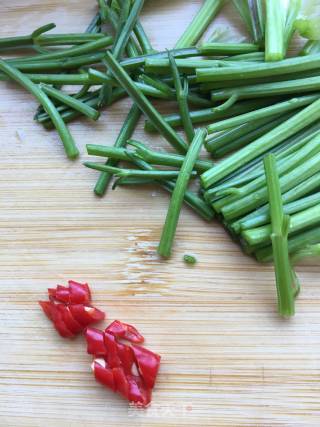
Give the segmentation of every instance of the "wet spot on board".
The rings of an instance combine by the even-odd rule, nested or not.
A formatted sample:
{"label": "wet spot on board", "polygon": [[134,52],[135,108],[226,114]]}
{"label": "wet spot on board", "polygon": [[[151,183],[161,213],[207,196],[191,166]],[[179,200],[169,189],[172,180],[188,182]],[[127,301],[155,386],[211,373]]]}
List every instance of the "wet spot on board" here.
{"label": "wet spot on board", "polygon": [[125,282],[128,284],[122,294],[134,296],[147,294],[160,296],[167,295],[169,283],[167,275],[167,270],[163,264],[164,262],[157,253],[158,240],[157,233],[150,229],[133,229],[127,237],[129,243],[127,251],[128,257],[126,268],[123,273]]}

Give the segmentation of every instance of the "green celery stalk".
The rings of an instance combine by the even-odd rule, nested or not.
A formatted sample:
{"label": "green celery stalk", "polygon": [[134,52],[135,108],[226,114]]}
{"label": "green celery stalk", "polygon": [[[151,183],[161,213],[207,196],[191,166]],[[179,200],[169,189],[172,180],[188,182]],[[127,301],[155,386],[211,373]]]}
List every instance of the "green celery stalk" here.
{"label": "green celery stalk", "polygon": [[250,112],[227,119],[217,122],[208,126],[207,129],[209,134],[220,131],[232,128],[239,125],[262,119],[276,115],[294,110],[300,107],[305,106],[310,104],[318,99],[320,95],[309,95],[311,96],[306,96],[294,98],[266,107],[257,110],[253,112]]}
{"label": "green celery stalk", "polygon": [[312,77],[276,82],[261,84],[251,85],[217,91],[213,91],[211,95],[212,102],[227,100],[232,96],[236,95],[238,99],[248,99],[262,97],[285,95],[300,94],[304,92],[317,92],[320,88],[320,76]]}
{"label": "green celery stalk", "polygon": [[[164,166],[181,167],[184,161],[185,156],[177,154],[169,153],[165,153],[157,151],[152,150],[140,142],[135,140],[129,140],[128,145],[135,147],[134,155],[139,158],[151,164],[164,165]],[[200,159],[196,161],[194,166],[195,170],[201,173],[214,165],[212,161],[206,160],[200,160]]]}
{"label": "green celery stalk", "polygon": [[254,78],[275,76],[294,73],[303,72],[310,70],[315,70],[319,69],[320,63],[320,54],[315,54],[315,55],[295,57],[272,63],[246,63],[244,64],[240,62],[238,66],[233,65],[232,67],[214,68],[215,67],[207,68],[203,67],[196,70],[197,82],[223,81],[230,80],[237,80]]}
{"label": "green celery stalk", "polygon": [[[207,221],[211,221],[214,217],[214,212],[210,207],[202,198],[192,191],[186,190],[184,197],[184,202],[189,206],[199,215]],[[170,193],[174,193],[173,192],[176,186],[176,182],[171,180],[165,181],[159,181],[160,186]],[[134,163],[141,169],[150,171],[155,169],[143,160],[138,159],[134,158]]]}
{"label": "green celery stalk", "polygon": [[211,22],[220,10],[226,0],[205,0],[202,6],[194,18],[191,23],[184,32],[176,43],[175,48],[178,49],[193,46],[197,43]]}
{"label": "green celery stalk", "polygon": [[90,162],[84,162],[85,166],[91,169],[112,174],[116,176],[125,178],[129,177],[138,178],[143,178],[157,180],[163,180],[174,179],[178,177],[180,171],[157,170],[149,171],[145,171],[134,169],[123,169],[106,165],[106,164]]}
{"label": "green celery stalk", "polygon": [[253,122],[251,121],[232,129],[229,129],[216,137],[217,138],[211,140],[211,142],[207,141],[207,150],[211,153],[214,158],[220,158],[231,152],[241,148],[249,144],[286,120],[293,116],[294,112],[288,112],[290,113],[283,114],[276,118],[274,117],[267,117]]}
{"label": "green celery stalk", "polygon": [[266,3],[266,12],[265,55],[265,59],[267,62],[272,61],[279,61],[283,59],[285,54],[285,8],[280,0],[267,0]]}
{"label": "green celery stalk", "polygon": [[320,244],[315,244],[313,245],[308,245],[304,248],[294,253],[291,257],[291,261],[294,265],[298,263],[306,258],[319,258],[320,254]]}
{"label": "green celery stalk", "polygon": [[[315,193],[284,205],[284,213],[290,215],[300,212],[316,205],[316,204],[320,204],[320,192]],[[250,219],[244,220],[239,220],[239,227],[241,231],[252,229],[268,223],[270,219],[268,210],[268,206],[265,205],[263,210],[266,213],[259,213],[258,209],[255,216]]]}
{"label": "green celery stalk", "polygon": [[153,123],[157,129],[178,152],[185,153],[188,149],[187,145],[183,140],[164,120],[160,114],[137,87],[130,77],[110,52],[107,52],[106,57],[106,61],[111,72],[128,94],[144,113]]}
{"label": "green celery stalk", "polygon": [[[304,178],[308,178],[314,164],[314,159],[318,158],[319,152],[319,135],[311,140],[299,150],[295,152],[287,158],[280,160],[278,168],[282,175],[280,180],[283,190],[286,191],[297,183],[301,182]],[[223,206],[221,210],[224,216],[227,220],[233,219],[249,212],[255,208],[259,207],[265,201],[266,193],[263,178],[259,177],[238,190],[234,197],[229,199],[228,203]],[[305,165],[309,165],[312,166],[308,171],[302,172]],[[317,173],[317,165],[315,165],[316,171]],[[296,174],[300,172],[300,176]]]}
{"label": "green celery stalk", "polygon": [[229,158],[221,162],[213,168],[201,175],[202,184],[205,189],[209,187],[238,169],[251,160],[264,153],[307,126],[320,118],[320,100],[317,100],[271,131],[229,157]]}
{"label": "green celery stalk", "polygon": [[[270,209],[270,213],[272,225],[271,236],[273,251],[274,266],[275,270],[278,300],[278,310],[280,315],[286,317],[293,316],[295,312],[294,301],[295,297],[294,292],[295,278],[290,262],[288,250],[288,230],[290,222],[290,217],[284,214],[283,210],[279,178],[277,172],[275,156],[271,154],[265,157],[264,164],[267,184]],[[268,237],[270,238],[270,233]]]}
{"label": "green celery stalk", "polygon": [[[141,115],[140,109],[135,105],[133,105],[130,110],[123,124],[119,134],[114,144],[114,148],[121,148],[126,146],[127,141],[132,135],[136,127]],[[95,186],[94,191],[96,195],[101,197],[104,195],[112,177],[112,174],[109,172],[103,171],[100,176]],[[109,166],[117,167],[118,162],[117,160],[109,159],[105,164]]]}
{"label": "green celery stalk", "polygon": [[[222,119],[235,116],[244,113],[251,111],[264,106],[270,105],[275,102],[277,98],[268,98],[266,99],[260,99],[245,101],[238,103],[234,105],[230,108],[223,111],[219,111],[215,108],[208,108],[199,110],[191,111],[190,116],[193,124],[208,122],[214,120],[216,121]],[[181,126],[182,122],[181,115],[176,113],[167,115],[163,116],[163,118],[171,127],[175,128]],[[154,132],[157,130],[155,128],[149,120],[146,120],[145,125],[145,130],[148,132]]]}
{"label": "green celery stalk", "polygon": [[183,126],[187,140],[190,144],[194,137],[194,130],[192,122],[190,115],[188,103],[188,98],[189,90],[188,81],[185,77],[183,80],[183,87],[181,82],[179,72],[174,57],[168,51],[168,56],[170,64],[174,82],[180,114],[182,120]]}
{"label": "green celery stalk", "polygon": [[96,52],[113,44],[113,39],[110,35],[97,40],[86,43],[73,47],[65,49],[50,53],[26,57],[15,59],[11,59],[6,61],[13,66],[21,61],[25,62],[42,61],[61,59],[88,54],[89,53]]}
{"label": "green celery stalk", "polygon": [[170,257],[172,251],[172,247],[184,197],[195,163],[197,159],[206,136],[206,129],[198,129],[187,153],[177,179],[168,210],[164,227],[162,233],[160,243],[158,248],[158,252],[161,256],[166,258]]}
{"label": "green celery stalk", "polygon": [[[311,227],[318,225],[320,221],[320,204],[317,204],[295,214],[291,215],[290,227],[288,227],[288,233],[293,234],[297,232],[302,231]],[[271,228],[269,224],[259,227],[250,229],[242,231],[242,237],[247,241],[250,246],[255,246],[267,243],[269,234]]]}
{"label": "green celery stalk", "polygon": [[50,97],[54,98],[76,110],[93,120],[98,120],[99,116],[100,116],[100,112],[91,107],[85,103],[67,94],[52,87],[40,83],[39,88],[44,92]]}
{"label": "green celery stalk", "polygon": [[307,56],[305,55],[310,55],[319,54],[320,52],[320,41],[316,40],[308,40],[306,44],[304,46],[300,53],[300,55]]}
{"label": "green celery stalk", "polygon": [[254,52],[258,52],[260,49],[258,45],[250,43],[223,43],[211,42],[207,42],[199,45],[199,50],[201,54],[221,56],[226,55],[237,55],[250,53]]}
{"label": "green celery stalk", "polygon": [[[303,249],[308,245],[318,244],[320,240],[320,227],[317,226],[311,229],[298,234],[289,238],[288,245],[289,254],[293,254]],[[268,246],[255,251],[255,255],[258,261],[263,262],[270,262],[273,258],[272,253],[272,249]]]}

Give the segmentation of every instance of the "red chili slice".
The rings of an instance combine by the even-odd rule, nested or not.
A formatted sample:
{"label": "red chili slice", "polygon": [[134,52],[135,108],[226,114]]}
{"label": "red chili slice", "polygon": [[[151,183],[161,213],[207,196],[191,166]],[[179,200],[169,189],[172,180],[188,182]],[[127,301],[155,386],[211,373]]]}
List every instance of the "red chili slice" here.
{"label": "red chili slice", "polygon": [[49,298],[52,300],[56,300],[63,303],[68,304],[70,299],[70,292],[68,288],[64,286],[60,285],[57,285],[56,289],[49,288],[48,290]]}
{"label": "red chili slice", "polygon": [[141,406],[145,406],[151,402],[147,398],[147,396],[143,387],[140,388],[138,384],[139,382],[139,377],[136,377],[132,375],[127,375],[127,380],[129,385],[128,400],[137,404],[140,404]]}
{"label": "red chili slice", "polygon": [[88,284],[83,284],[70,280],[68,282],[69,286],[70,298],[69,302],[73,304],[89,304],[91,300],[91,295],[90,290]]}
{"label": "red chili slice", "polygon": [[161,356],[155,353],[154,353],[147,349],[143,347],[132,345],[132,349],[136,360],[139,371],[147,387],[153,389],[160,365]]}
{"label": "red chili slice", "polygon": [[95,359],[92,365],[92,366],[96,380],[105,386],[109,388],[115,392],[116,388],[114,379],[114,375],[113,370],[108,367],[106,367],[105,361],[100,359]]}
{"label": "red chili slice", "polygon": [[144,338],[138,331],[135,327],[129,324],[124,323],[118,320],[116,320],[110,324],[106,329],[105,332],[106,332],[110,333],[119,338],[122,338],[134,343],[142,343],[144,342]]}
{"label": "red chili slice", "polygon": [[87,350],[88,354],[92,354],[96,357],[102,356],[106,356],[107,355],[107,351],[104,340],[104,333],[96,328],[92,328],[88,327],[85,332],[85,336],[87,343]]}
{"label": "red chili slice", "polygon": [[120,358],[118,354],[118,348],[116,340],[114,336],[110,334],[106,333],[104,335],[104,340],[107,352],[106,358],[109,368],[113,368],[121,366],[121,362]]}
{"label": "red chili slice", "polygon": [[52,319],[54,326],[60,335],[65,338],[69,338],[74,337],[74,335],[66,325],[63,319],[62,315],[55,305],[53,305],[52,315]]}
{"label": "red chili slice", "polygon": [[129,399],[129,384],[126,376],[123,370],[124,369],[120,367],[112,368],[114,380],[116,388],[117,391],[121,394],[127,399]]}
{"label": "red chili slice", "polygon": [[128,346],[120,343],[117,343],[117,351],[123,368],[125,373],[127,374],[131,374],[133,365],[135,362],[133,353],[132,348]]}
{"label": "red chili slice", "polygon": [[53,302],[49,301],[39,301],[39,303],[47,317],[53,322],[55,328],[62,337],[69,338],[74,336],[73,332],[67,327],[63,319],[62,315],[57,308],[57,307]]}
{"label": "red chili slice", "polygon": [[67,328],[75,335],[82,331],[83,327],[80,323],[75,320],[70,311],[68,306],[67,306],[63,304],[57,304],[56,307],[60,312],[62,316],[62,320],[63,320]]}
{"label": "red chili slice", "polygon": [[105,318],[105,314],[101,311],[93,307],[89,306],[85,306],[82,304],[71,304],[73,305],[69,305],[70,310],[73,316],[79,323],[85,327],[92,323],[102,320]]}
{"label": "red chili slice", "polygon": [[39,301],[39,305],[40,305],[43,311],[50,320],[52,320],[52,312],[54,308],[51,307],[55,305],[50,301]]}

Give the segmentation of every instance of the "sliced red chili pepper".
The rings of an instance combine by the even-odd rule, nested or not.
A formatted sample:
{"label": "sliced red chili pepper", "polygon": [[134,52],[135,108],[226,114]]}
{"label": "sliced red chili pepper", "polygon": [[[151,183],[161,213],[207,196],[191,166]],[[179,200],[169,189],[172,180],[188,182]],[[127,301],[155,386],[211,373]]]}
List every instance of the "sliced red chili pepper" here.
{"label": "sliced red chili pepper", "polygon": [[157,375],[159,370],[161,357],[157,354],[145,348],[140,346],[132,345],[132,348],[139,371],[147,387],[153,389]]}
{"label": "sliced red chili pepper", "polygon": [[135,380],[140,390],[142,396],[143,406],[147,406],[151,401],[152,397],[152,390],[151,388],[147,388],[143,380],[140,376],[134,376],[135,378]]}
{"label": "sliced red chili pepper", "polygon": [[95,359],[92,365],[92,366],[96,380],[105,386],[109,388],[115,392],[116,388],[114,378],[114,374],[112,369],[106,366],[106,362],[102,359]]}
{"label": "sliced red chili pepper", "polygon": [[105,314],[101,311],[95,308],[96,307],[86,306],[82,304],[70,304],[69,308],[74,318],[82,325],[86,327],[87,326],[92,323],[102,320],[105,318]]}
{"label": "sliced red chili pepper", "polygon": [[69,337],[67,338],[74,336],[73,332],[67,327],[62,317],[62,315],[57,308],[57,307],[53,302],[49,301],[39,301],[39,303],[47,317],[53,322],[55,328],[62,337]]}
{"label": "sliced red chili pepper", "polygon": [[70,298],[69,302],[73,304],[89,304],[91,300],[91,293],[89,287],[87,283],[83,284],[70,280],[69,279],[68,284],[69,284]]}
{"label": "sliced red chili pepper", "polygon": [[56,289],[48,289],[48,293],[51,300],[55,299],[60,302],[67,304],[69,303],[70,299],[70,290],[66,287],[61,285],[57,285]]}
{"label": "sliced red chili pepper", "polygon": [[50,301],[39,301],[39,305],[40,305],[43,311],[50,320],[52,320],[52,310],[55,309],[51,307],[55,305]]}
{"label": "sliced red chili pepper", "polygon": [[91,293],[88,284],[82,284],[71,280],[68,282],[69,288],[61,285],[57,285],[56,289],[50,288],[48,289],[48,293],[51,300],[55,299],[60,302],[67,304],[89,304],[91,300]]}
{"label": "sliced red chili pepper", "polygon": [[105,345],[104,338],[104,333],[96,328],[92,328],[88,327],[85,331],[85,336],[87,343],[87,350],[88,354],[92,354],[96,357],[102,356],[106,356],[107,354],[107,349]]}
{"label": "sliced red chili pepper", "polygon": [[117,343],[117,351],[123,368],[125,373],[127,374],[131,374],[132,372],[132,368],[135,361],[132,349],[128,346],[121,343]]}
{"label": "sliced red chili pepper", "polygon": [[62,319],[68,329],[75,335],[82,331],[83,327],[80,323],[75,320],[70,311],[68,306],[67,306],[63,304],[57,304],[56,307],[60,312],[62,316]]}
{"label": "sliced red chili pepper", "polygon": [[62,315],[55,305],[53,303],[52,316],[52,320],[55,328],[61,336],[65,338],[69,338],[74,337],[74,335],[66,325],[63,319]]}
{"label": "sliced red chili pepper", "polygon": [[117,367],[112,369],[113,373],[114,380],[116,388],[117,391],[121,394],[127,399],[129,398],[129,384],[126,376],[124,372],[122,367]]}
{"label": "sliced red chili pepper", "polygon": [[121,366],[121,362],[120,358],[118,354],[118,348],[116,340],[114,336],[110,334],[106,333],[104,333],[104,340],[107,351],[107,354],[106,359],[109,367],[113,368]]}
{"label": "sliced red chili pepper", "polygon": [[[145,406],[150,403],[151,397],[151,393],[149,393],[149,397],[148,399],[147,393],[145,389],[145,386],[141,384],[141,380],[140,382],[138,377],[131,375],[127,375],[127,379],[129,386],[129,391],[127,396],[128,400],[137,404],[140,404],[141,406]],[[141,387],[140,389],[139,384],[139,382]]]}
{"label": "sliced red chili pepper", "polygon": [[129,324],[124,323],[118,320],[116,320],[110,324],[106,329],[105,332],[106,332],[110,333],[119,338],[122,338],[134,343],[142,343],[144,342],[144,338],[138,331],[135,327]]}

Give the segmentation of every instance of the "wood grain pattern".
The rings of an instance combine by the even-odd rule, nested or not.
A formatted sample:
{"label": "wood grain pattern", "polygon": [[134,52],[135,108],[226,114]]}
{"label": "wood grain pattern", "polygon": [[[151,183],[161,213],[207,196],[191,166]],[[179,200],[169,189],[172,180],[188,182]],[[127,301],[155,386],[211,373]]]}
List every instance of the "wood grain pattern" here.
{"label": "wood grain pattern", "polygon": [[[297,316],[289,321],[282,321],[276,314],[273,268],[259,265],[243,255],[217,224],[207,225],[186,208],[183,212],[173,258],[167,262],[161,262],[155,252],[168,204],[168,196],[157,188],[120,189],[99,200],[91,192],[98,174],[85,168],[80,163],[86,158],[84,147],[86,143],[112,143],[121,125],[129,101],[123,101],[105,113],[96,125],[83,120],[70,126],[82,152],[82,159],[73,163],[65,160],[57,134],[44,131],[31,120],[36,104],[30,96],[12,84],[0,84],[0,130],[1,152],[0,175],[0,344],[0,426],[5,427],[170,426],[296,426],[307,427],[320,425],[320,306],[319,267],[310,265],[298,268],[304,288],[297,303]],[[60,339],[38,308],[37,300],[45,297],[46,288],[71,278],[91,283],[94,293],[94,303],[108,312],[110,319],[118,318],[135,324],[147,338],[147,345],[164,357],[151,408],[145,411],[135,410],[95,382],[90,371],[90,357],[86,354],[82,337],[72,342]],[[0,32],[2,36],[31,30],[52,20],[58,24],[58,31],[79,31],[85,27],[95,9],[95,3],[84,0],[28,0],[2,1]],[[142,20],[157,49],[172,46],[201,2],[185,0],[149,0],[145,6]],[[199,263],[193,267],[186,266],[181,259],[185,252],[196,253]],[[228,7],[229,26],[241,32],[241,22]],[[145,139],[141,125],[136,134]],[[164,144],[159,138],[153,138],[155,145]]]}

